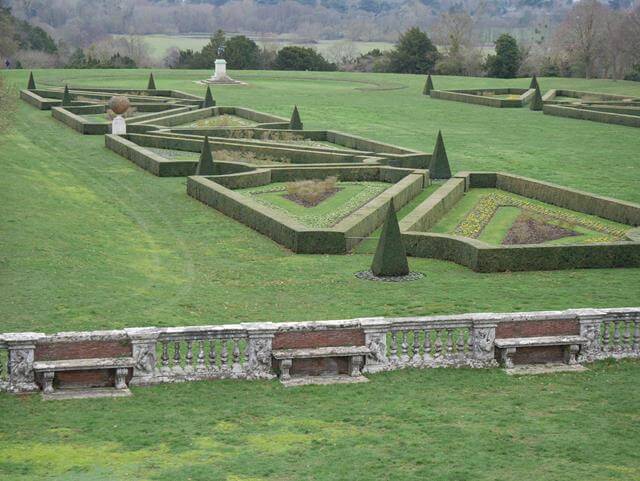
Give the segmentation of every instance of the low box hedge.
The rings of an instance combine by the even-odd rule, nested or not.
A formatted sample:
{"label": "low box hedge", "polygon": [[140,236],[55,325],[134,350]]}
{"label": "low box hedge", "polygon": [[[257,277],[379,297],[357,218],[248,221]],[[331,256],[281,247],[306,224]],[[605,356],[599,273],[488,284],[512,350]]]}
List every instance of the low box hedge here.
{"label": "low box hedge", "polygon": [[599,112],[594,110],[575,107],[545,104],[543,108],[544,114],[576,119],[583,120],[588,120],[597,122],[621,125],[631,127],[640,127],[640,116],[629,115],[618,113]]}

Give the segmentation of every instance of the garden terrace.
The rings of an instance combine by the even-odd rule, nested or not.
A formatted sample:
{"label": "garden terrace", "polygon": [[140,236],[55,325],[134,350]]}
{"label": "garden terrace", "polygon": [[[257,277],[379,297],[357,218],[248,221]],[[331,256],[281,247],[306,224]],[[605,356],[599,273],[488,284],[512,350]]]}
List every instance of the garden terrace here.
{"label": "garden terrace", "polygon": [[535,180],[503,173],[472,173],[457,174],[401,221],[400,225],[409,255],[441,258],[454,261],[482,272],[584,268],[593,267],[630,267],[640,265],[640,244],[635,236],[633,227],[640,225],[640,205],[615,200]]}
{"label": "garden terrace", "polygon": [[433,98],[467,103],[499,108],[519,108],[528,104],[535,93],[535,89],[509,88],[487,88],[483,89],[438,90],[431,90],[429,95]]}

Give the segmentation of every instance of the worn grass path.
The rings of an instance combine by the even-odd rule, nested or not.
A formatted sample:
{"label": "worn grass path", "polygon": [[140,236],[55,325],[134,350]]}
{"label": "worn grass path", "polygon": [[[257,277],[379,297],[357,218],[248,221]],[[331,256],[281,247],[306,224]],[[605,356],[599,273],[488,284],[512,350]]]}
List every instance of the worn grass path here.
{"label": "worn grass path", "polygon": [[[3,331],[30,330],[47,331],[219,323],[259,320],[280,321],[484,311],[501,311],[637,305],[640,288],[640,269],[488,274],[478,274],[453,263],[412,258],[411,267],[426,274],[422,281],[403,284],[371,283],[358,280],[352,274],[370,266],[371,254],[344,256],[296,256],[255,232],[186,196],[184,179],[156,178],[104,148],[102,136],[82,136],[21,101],[12,132],[1,139],[0,214],[5,224],[0,239],[0,308]],[[502,169],[640,203],[639,129],[550,117],[522,109],[495,109],[421,97],[422,78],[414,76],[319,73],[248,72],[235,75],[251,84],[213,89],[219,103],[243,105],[286,116],[296,102],[308,127],[335,128],[410,147],[432,150],[437,128],[442,128],[454,171],[464,169]],[[145,86],[146,71],[87,71],[53,70],[35,72],[36,82],[46,84]],[[618,82],[541,79],[542,88],[561,85],[600,91],[620,91],[640,95],[640,84]],[[192,81],[205,75],[203,71],[155,71],[159,87],[201,91]],[[504,82],[485,79],[435,78],[436,87],[478,86]],[[28,72],[11,71],[8,79],[24,85]],[[511,82],[524,86],[526,78]]]}

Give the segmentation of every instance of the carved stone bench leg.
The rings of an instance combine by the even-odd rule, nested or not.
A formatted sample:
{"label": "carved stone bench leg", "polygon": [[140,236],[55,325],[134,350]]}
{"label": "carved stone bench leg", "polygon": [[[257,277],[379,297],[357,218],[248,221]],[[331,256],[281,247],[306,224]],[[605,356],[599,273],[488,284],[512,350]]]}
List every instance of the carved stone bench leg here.
{"label": "carved stone bench leg", "polygon": [[359,355],[349,357],[349,375],[352,377],[357,377],[361,375],[361,368],[363,361],[363,356]]}
{"label": "carved stone bench leg", "polygon": [[115,383],[115,389],[121,390],[127,388],[126,379],[126,377],[128,373],[128,369],[126,368],[118,368],[117,370],[116,368]]}
{"label": "carved stone bench leg", "polygon": [[500,350],[500,359],[501,365],[505,368],[509,369],[514,367],[513,358],[516,352],[516,347],[507,347],[509,348],[504,348]]}
{"label": "carved stone bench leg", "polygon": [[573,344],[565,347],[564,352],[564,360],[566,364],[573,365],[578,364],[577,355],[580,349],[580,345]]}
{"label": "carved stone bench leg", "polygon": [[291,379],[290,370],[292,366],[292,359],[282,359],[280,363],[280,379],[284,381],[286,381]]}
{"label": "carved stone bench leg", "polygon": [[46,394],[51,394],[54,392],[53,383],[55,372],[53,371],[45,371],[47,372],[43,372],[42,376],[43,388],[43,393]]}

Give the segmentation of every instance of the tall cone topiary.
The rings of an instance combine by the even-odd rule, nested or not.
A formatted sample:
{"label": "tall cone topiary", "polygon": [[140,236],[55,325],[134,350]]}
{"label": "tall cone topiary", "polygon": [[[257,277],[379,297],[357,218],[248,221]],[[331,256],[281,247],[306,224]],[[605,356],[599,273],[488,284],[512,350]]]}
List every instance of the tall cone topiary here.
{"label": "tall cone topiary", "polygon": [[303,130],[303,124],[301,121],[297,106],[294,106],[289,125],[290,130]]}
{"label": "tall cone topiary", "polygon": [[543,102],[540,89],[539,87],[535,89],[535,93],[529,105],[530,110],[535,111],[539,111],[543,110]]}
{"label": "tall cone topiary", "polygon": [[534,74],[533,73],[529,87],[529,89],[539,89],[539,86],[536,75]]}
{"label": "tall cone topiary", "polygon": [[214,175],[214,166],[213,159],[209,142],[207,135],[205,138],[202,149],[198,164],[196,168],[195,175]]}
{"label": "tall cone topiary", "polygon": [[68,87],[68,85],[65,85],[65,87],[61,104],[63,106],[69,106],[72,104],[71,97]]}
{"label": "tall cone topiary", "polygon": [[148,90],[156,90],[155,80],[152,72],[150,74],[147,87]]}
{"label": "tall cone topiary", "polygon": [[215,105],[215,101],[213,98],[211,90],[210,91],[210,86],[207,85],[204,101],[202,106],[203,108],[216,106]]}
{"label": "tall cone topiary", "polygon": [[432,75],[428,74],[423,90],[423,94],[426,95],[430,95],[431,90],[435,89],[434,88],[431,76]]}
{"label": "tall cone topiary", "polygon": [[29,76],[27,89],[30,90],[36,89],[36,86],[32,71],[29,75]]}
{"label": "tall cone topiary", "polygon": [[402,242],[400,230],[396,214],[393,200],[391,200],[388,205],[387,215],[377,247],[375,255],[371,266],[371,270],[374,275],[379,277],[402,276],[409,274],[409,267],[405,248]]}
{"label": "tall cone topiary", "polygon": [[430,179],[447,179],[451,178],[451,170],[449,164],[448,158],[442,136],[441,131],[439,131],[429,167]]}

